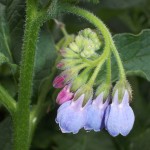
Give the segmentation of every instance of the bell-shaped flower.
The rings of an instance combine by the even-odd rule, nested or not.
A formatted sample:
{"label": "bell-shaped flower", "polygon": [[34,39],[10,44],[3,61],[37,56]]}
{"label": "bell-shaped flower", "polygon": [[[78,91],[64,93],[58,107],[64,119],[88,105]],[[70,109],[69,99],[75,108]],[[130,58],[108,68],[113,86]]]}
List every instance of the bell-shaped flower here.
{"label": "bell-shaped flower", "polygon": [[76,101],[72,100],[73,101],[68,101],[62,104],[59,108],[57,112],[56,124],[57,123],[58,123],[60,128],[63,133],[71,133],[75,134],[78,133],[79,130],[84,127],[85,123],[85,114],[86,116],[85,112],[86,104],[83,108],[82,105],[84,98],[84,94],[80,96]]}
{"label": "bell-shaped flower", "polygon": [[58,94],[57,99],[56,97],[56,102],[59,104],[63,104],[63,103],[72,99],[74,94],[71,92],[70,91],[70,86],[72,85],[68,84],[70,85],[66,85]]}
{"label": "bell-shaped flower", "polygon": [[129,94],[127,90],[125,90],[123,98],[121,102],[119,102],[118,97],[118,89],[115,93],[113,100],[111,105],[108,106],[106,111],[105,118],[105,126],[106,130],[110,133],[110,135],[114,136],[114,137],[120,134],[124,136],[128,135],[132,128],[134,123],[135,118],[134,113],[132,109],[129,105]]}
{"label": "bell-shaped flower", "polygon": [[93,130],[97,132],[98,131],[99,131],[104,128],[104,114],[107,107],[109,103],[109,97],[103,104],[103,93],[102,93],[100,94],[99,95],[95,100],[93,100],[92,104],[87,107],[86,110],[86,123],[84,127],[85,130]]}

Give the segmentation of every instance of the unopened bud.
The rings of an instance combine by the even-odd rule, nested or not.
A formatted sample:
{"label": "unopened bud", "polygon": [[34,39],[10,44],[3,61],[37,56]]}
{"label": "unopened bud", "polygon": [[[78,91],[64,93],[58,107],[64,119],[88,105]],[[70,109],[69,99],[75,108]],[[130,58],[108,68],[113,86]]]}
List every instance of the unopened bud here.
{"label": "unopened bud", "polygon": [[70,85],[66,85],[58,94],[56,101],[58,104],[63,104],[63,103],[72,99],[74,94],[71,92],[70,91]]}
{"label": "unopened bud", "polygon": [[61,49],[60,52],[63,57],[68,58],[79,58],[79,55],[76,53],[72,51],[68,48],[64,48],[66,49]]}
{"label": "unopened bud", "polygon": [[90,69],[85,69],[85,70],[81,72],[73,82],[72,85],[71,90],[75,92],[76,91],[83,85],[86,83],[89,77],[89,73]]}

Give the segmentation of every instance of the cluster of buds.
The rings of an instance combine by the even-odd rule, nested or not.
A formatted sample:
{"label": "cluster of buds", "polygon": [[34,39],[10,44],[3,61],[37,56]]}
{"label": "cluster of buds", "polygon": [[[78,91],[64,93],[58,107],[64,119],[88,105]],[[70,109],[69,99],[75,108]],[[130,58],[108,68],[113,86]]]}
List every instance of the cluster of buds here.
{"label": "cluster of buds", "polygon": [[68,47],[61,50],[61,54],[63,58],[58,64],[57,67],[62,70],[61,74],[57,76],[54,80],[53,85],[56,88],[63,88],[58,94],[56,101],[60,106],[57,112],[57,116],[56,121],[59,125],[60,128],[63,133],[78,133],[81,128],[83,128],[88,131],[93,130],[96,132],[100,131],[104,128],[113,136],[121,135],[126,136],[131,130],[133,126],[134,122],[134,114],[132,109],[129,104],[131,97],[131,88],[127,80],[119,80],[113,89],[112,96],[110,91],[111,87],[105,83],[97,87],[95,94],[94,91],[93,85],[88,84],[90,77],[93,68],[91,67],[89,62],[93,62],[91,61],[98,56],[98,51],[101,48],[102,44],[100,39],[95,32],[90,29],[86,29],[79,32],[74,41],[70,43]]}

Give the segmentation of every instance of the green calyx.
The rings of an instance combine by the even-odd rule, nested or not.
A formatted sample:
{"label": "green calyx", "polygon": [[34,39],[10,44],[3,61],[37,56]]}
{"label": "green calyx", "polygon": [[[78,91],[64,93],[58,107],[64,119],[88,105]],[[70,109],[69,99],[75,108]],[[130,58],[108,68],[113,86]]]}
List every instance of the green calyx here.
{"label": "green calyx", "polygon": [[113,95],[112,93],[113,97],[115,93],[118,89],[118,98],[119,102],[121,102],[125,93],[125,90],[127,90],[129,94],[130,100],[132,99],[132,90],[131,86],[127,80],[119,80],[116,84],[113,90]]}
{"label": "green calyx", "polygon": [[109,95],[111,89],[111,85],[104,83],[103,83],[99,86],[98,87],[96,91],[95,96],[97,96],[102,93],[103,93],[103,98],[106,99],[107,99],[107,98]]}
{"label": "green calyx", "polygon": [[86,83],[89,77],[90,72],[89,74],[90,70],[89,68],[88,68],[86,69],[79,74],[73,82],[72,85],[71,90],[74,92],[76,92],[80,87]]}
{"label": "green calyx", "polygon": [[93,88],[92,87],[87,85],[86,83],[85,85],[81,86],[78,90],[75,95],[74,100],[77,100],[83,93],[84,95],[83,107],[86,103],[87,103],[89,99],[93,97]]}

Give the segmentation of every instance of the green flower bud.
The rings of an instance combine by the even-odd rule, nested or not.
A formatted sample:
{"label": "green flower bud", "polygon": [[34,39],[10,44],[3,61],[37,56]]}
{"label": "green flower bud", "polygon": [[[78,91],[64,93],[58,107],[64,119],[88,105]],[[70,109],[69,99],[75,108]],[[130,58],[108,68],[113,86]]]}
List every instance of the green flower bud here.
{"label": "green flower bud", "polygon": [[83,85],[86,83],[89,77],[89,73],[90,69],[86,68],[88,69],[86,69],[80,73],[77,77],[72,83],[71,91],[75,92],[76,91]]}
{"label": "green flower bud", "polygon": [[98,48],[99,50],[102,44],[101,41],[98,36],[96,32],[92,31],[90,28],[86,28],[88,29],[85,29],[79,32],[79,36],[80,35],[91,40],[95,46],[95,47],[94,51],[98,50]]}
{"label": "green flower bud", "polygon": [[86,37],[87,39],[92,32],[93,32],[90,28],[86,28],[86,29],[80,31],[79,34],[80,35]]}
{"label": "green flower bud", "polygon": [[75,42],[71,42],[73,43],[70,43],[69,48],[73,51],[77,53],[81,52],[80,51],[80,50],[76,43]]}
{"label": "green flower bud", "polygon": [[76,35],[75,42],[79,48],[79,53],[84,47],[84,43],[83,45],[84,41],[84,38],[82,36],[78,35],[77,37]]}
{"label": "green flower bud", "polygon": [[68,58],[79,58],[79,55],[76,53],[72,51],[68,48],[63,48],[65,49],[61,49],[60,52],[63,57]]}
{"label": "green flower bud", "polygon": [[73,67],[82,63],[82,60],[80,59],[73,59],[75,60],[69,59],[62,59],[57,65],[58,70],[59,69],[63,69],[61,70],[67,69]]}

